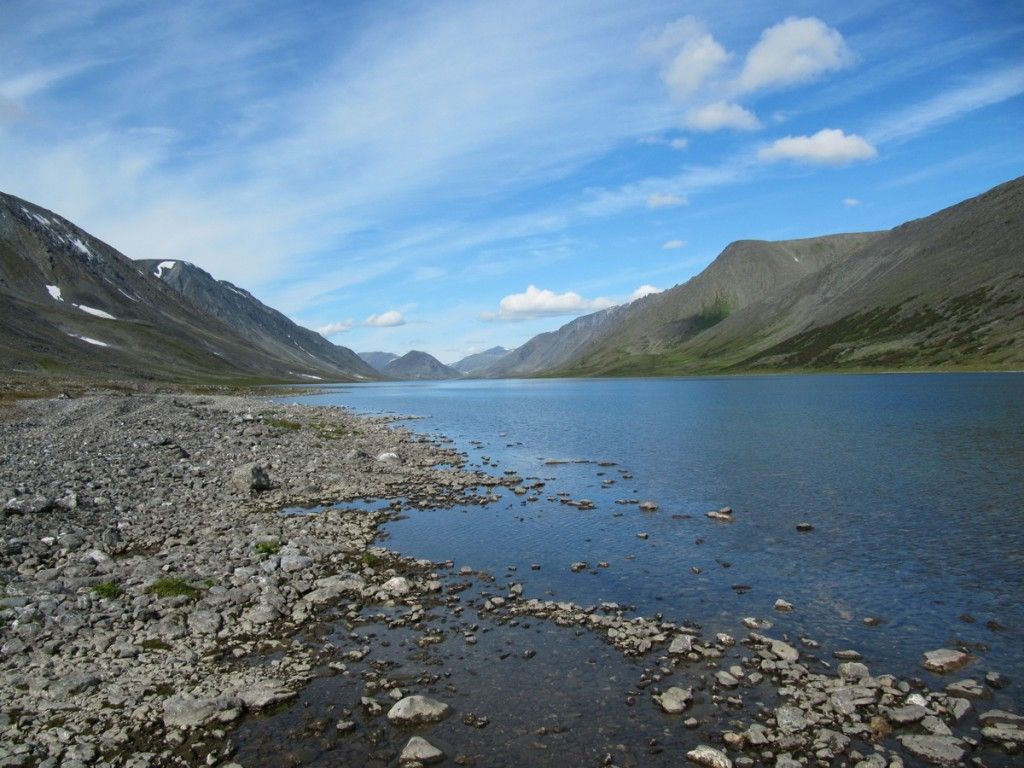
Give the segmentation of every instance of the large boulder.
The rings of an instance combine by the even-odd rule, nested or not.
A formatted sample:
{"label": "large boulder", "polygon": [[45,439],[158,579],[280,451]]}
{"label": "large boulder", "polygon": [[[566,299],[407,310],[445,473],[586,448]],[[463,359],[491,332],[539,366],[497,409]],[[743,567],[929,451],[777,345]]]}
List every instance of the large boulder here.
{"label": "large boulder", "polygon": [[173,696],[164,701],[163,722],[168,727],[197,727],[217,722],[226,723],[237,719],[243,713],[244,705],[241,699],[234,697],[224,697],[201,699],[184,696]]}
{"label": "large boulder", "polygon": [[249,495],[270,490],[273,485],[268,469],[257,463],[249,463],[237,467],[232,474],[232,483],[236,490],[244,495]]}
{"label": "large boulder", "polygon": [[721,751],[706,745],[699,745],[699,746],[687,752],[686,756],[692,762],[698,765],[708,768],[732,768],[732,761]]}
{"label": "large boulder", "polygon": [[690,704],[693,698],[692,693],[692,689],[673,686],[661,694],[653,697],[654,701],[668,714],[678,714],[683,712]]}
{"label": "large boulder", "polygon": [[932,651],[926,652],[922,662],[922,666],[930,671],[942,674],[958,669],[967,664],[970,660],[970,656],[962,651],[944,648]]}

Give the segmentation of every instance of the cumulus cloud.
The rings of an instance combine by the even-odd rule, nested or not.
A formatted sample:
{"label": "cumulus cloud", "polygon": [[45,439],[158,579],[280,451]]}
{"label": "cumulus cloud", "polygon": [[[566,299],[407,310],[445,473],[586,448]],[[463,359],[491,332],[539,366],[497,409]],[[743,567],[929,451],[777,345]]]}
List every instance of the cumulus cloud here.
{"label": "cumulus cloud", "polygon": [[393,327],[403,325],[406,323],[403,313],[397,310],[392,310],[377,314],[372,314],[363,321],[362,325],[366,327]]}
{"label": "cumulus cloud", "polygon": [[654,193],[647,196],[646,203],[647,207],[653,209],[682,206],[688,202],[686,197],[669,193]]}
{"label": "cumulus cloud", "polygon": [[329,323],[319,327],[315,328],[315,331],[326,338],[339,335],[350,330],[354,324],[353,320],[349,319],[344,321]]}
{"label": "cumulus cloud", "polygon": [[719,101],[691,111],[686,118],[686,124],[693,129],[706,132],[711,132],[727,128],[735,130],[750,131],[759,129],[761,124],[757,117],[750,111],[738,104],[724,101]]}
{"label": "cumulus cloud", "polygon": [[651,48],[667,60],[662,76],[672,95],[680,101],[693,95],[731,58],[729,53],[719,44],[700,21],[690,15],[667,25],[659,37],[651,43]]}
{"label": "cumulus cloud", "polygon": [[499,320],[512,321],[538,317],[545,317],[576,314],[603,309],[613,306],[615,302],[605,298],[586,299],[576,292],[570,291],[559,294],[547,289],[539,289],[531,284],[525,292],[507,295],[500,301],[499,312],[486,312],[481,314],[481,319],[489,321]]}
{"label": "cumulus cloud", "polygon": [[662,246],[663,249],[669,250],[682,249],[686,244],[684,240],[678,239],[673,239],[665,242]]}
{"label": "cumulus cloud", "polygon": [[646,296],[662,292],[665,289],[661,289],[649,284],[645,284],[640,286],[630,294],[629,301],[631,302],[637,300]]}
{"label": "cumulus cloud", "polygon": [[817,18],[801,18],[791,17],[763,31],[759,41],[749,52],[738,81],[739,88],[746,92],[768,87],[779,87],[811,81],[824,73],[841,69],[852,63],[854,58],[840,33]]}
{"label": "cumulus cloud", "polygon": [[847,197],[842,200],[843,205],[847,207],[855,207],[861,204],[861,200],[851,197]]}
{"label": "cumulus cloud", "polygon": [[811,136],[790,136],[777,140],[769,146],[761,149],[758,154],[760,159],[770,161],[787,159],[815,164],[830,165],[841,165],[857,160],[871,159],[877,155],[877,149],[862,137],[855,134],[845,134],[841,129],[824,129]]}

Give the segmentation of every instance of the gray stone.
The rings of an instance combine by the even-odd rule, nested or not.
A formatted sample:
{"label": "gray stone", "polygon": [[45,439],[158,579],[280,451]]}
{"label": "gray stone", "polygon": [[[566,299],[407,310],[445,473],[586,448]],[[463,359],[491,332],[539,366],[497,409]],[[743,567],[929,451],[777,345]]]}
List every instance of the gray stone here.
{"label": "gray stone", "polygon": [[775,656],[784,661],[791,662],[796,662],[799,658],[799,653],[796,648],[780,640],[770,640],[770,650]]}
{"label": "gray stone", "polygon": [[698,765],[708,768],[732,768],[732,762],[723,752],[708,745],[700,745],[686,753],[687,758],[692,762]]}
{"label": "gray stone", "polygon": [[188,625],[190,629],[194,634],[207,635],[216,634],[222,626],[223,620],[220,614],[211,610],[200,609],[192,612],[188,618]]}
{"label": "gray stone", "polygon": [[965,755],[965,751],[960,741],[952,736],[916,735],[907,735],[899,737],[904,749],[912,755],[932,765],[957,765],[962,761]]}
{"label": "gray stone", "polygon": [[982,685],[973,679],[966,679],[951,684],[946,687],[946,691],[952,696],[963,698],[981,698],[985,697],[989,694]]}
{"label": "gray stone", "polygon": [[37,514],[49,511],[53,506],[53,500],[45,496],[38,494],[31,494],[11,498],[4,506],[4,511],[9,514]]}
{"label": "gray stone", "polygon": [[679,635],[673,639],[668,648],[668,655],[682,655],[691,652],[693,649],[694,638],[689,635]]}
{"label": "gray stone", "polygon": [[421,723],[441,721],[450,711],[450,707],[446,704],[421,695],[414,695],[403,698],[388,711],[387,717],[390,722],[399,725],[412,725]]}
{"label": "gray stone", "polygon": [[922,666],[930,671],[942,674],[955,670],[967,664],[970,660],[970,656],[962,651],[950,649],[940,649],[932,651],[925,652]]}
{"label": "gray stone", "polygon": [[289,700],[296,697],[297,693],[289,688],[286,684],[279,680],[267,679],[238,690],[237,695],[249,709],[256,710],[262,709],[277,703]]}
{"label": "gray stone", "polygon": [[673,686],[660,695],[653,696],[654,701],[668,714],[678,714],[683,712],[692,702],[692,690],[689,688],[684,688]]}
{"label": "gray stone", "polygon": [[889,711],[887,715],[889,721],[894,724],[901,725],[907,725],[921,721],[928,714],[928,710],[924,707],[916,704],[909,704]]}
{"label": "gray stone", "polygon": [[785,733],[797,733],[805,729],[808,724],[802,712],[799,708],[790,706],[781,706],[775,709],[775,717],[777,726],[779,730]]}
{"label": "gray stone", "polygon": [[232,482],[237,491],[246,495],[263,492],[271,489],[273,485],[267,468],[257,463],[249,463],[236,468],[232,474]]}
{"label": "gray stone", "polygon": [[411,591],[412,587],[408,579],[400,576],[395,576],[384,583],[380,589],[388,595],[397,596],[403,596],[407,594]]}
{"label": "gray stone", "polygon": [[400,763],[411,763],[430,764],[442,761],[444,758],[444,752],[436,747],[420,736],[412,736],[400,754]]}
{"label": "gray stone", "polygon": [[238,718],[242,713],[244,705],[240,698],[224,697],[200,699],[183,696],[173,696],[163,702],[163,723],[169,727],[196,727],[215,722],[230,722]]}
{"label": "gray stone", "polygon": [[853,661],[841,663],[838,668],[838,672],[842,678],[852,680],[860,680],[869,676],[869,671],[867,666],[862,663]]}

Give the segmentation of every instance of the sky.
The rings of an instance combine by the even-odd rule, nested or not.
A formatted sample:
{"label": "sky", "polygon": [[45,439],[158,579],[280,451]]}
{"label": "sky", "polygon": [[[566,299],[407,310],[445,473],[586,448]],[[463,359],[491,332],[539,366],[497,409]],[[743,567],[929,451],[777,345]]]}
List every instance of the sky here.
{"label": "sky", "polygon": [[186,260],[240,286],[297,321],[356,351],[421,349],[448,363],[496,345],[512,348],[577,316],[687,281],[737,239],[784,239],[887,228],[940,209],[1024,173],[1024,2],[1008,1],[818,2],[531,0],[496,2],[179,1],[175,2],[0,0],[0,188],[61,214],[132,258]]}

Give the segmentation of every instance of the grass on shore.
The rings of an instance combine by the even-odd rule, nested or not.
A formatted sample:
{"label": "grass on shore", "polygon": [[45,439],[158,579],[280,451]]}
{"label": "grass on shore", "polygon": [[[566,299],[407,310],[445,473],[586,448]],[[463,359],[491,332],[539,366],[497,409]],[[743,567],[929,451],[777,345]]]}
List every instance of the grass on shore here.
{"label": "grass on shore", "polygon": [[123,592],[122,588],[114,581],[109,581],[96,584],[92,588],[92,592],[98,596],[105,599],[114,599],[120,596]]}
{"label": "grass on shore", "polygon": [[159,598],[182,597],[187,597],[191,599],[198,599],[200,594],[200,590],[177,578],[162,578],[153,583],[147,590],[151,594]]}

